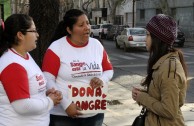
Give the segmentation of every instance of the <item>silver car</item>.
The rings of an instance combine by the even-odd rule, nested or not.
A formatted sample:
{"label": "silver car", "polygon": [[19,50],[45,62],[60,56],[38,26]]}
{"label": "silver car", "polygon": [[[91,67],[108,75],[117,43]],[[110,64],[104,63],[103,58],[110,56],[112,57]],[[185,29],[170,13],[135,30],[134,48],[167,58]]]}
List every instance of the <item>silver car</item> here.
{"label": "silver car", "polygon": [[119,48],[124,48],[124,51],[128,51],[129,48],[134,47],[139,47],[137,48],[141,47],[146,48],[146,29],[142,28],[124,28],[124,29],[121,33],[121,34],[117,36],[115,41],[116,43],[116,47]]}

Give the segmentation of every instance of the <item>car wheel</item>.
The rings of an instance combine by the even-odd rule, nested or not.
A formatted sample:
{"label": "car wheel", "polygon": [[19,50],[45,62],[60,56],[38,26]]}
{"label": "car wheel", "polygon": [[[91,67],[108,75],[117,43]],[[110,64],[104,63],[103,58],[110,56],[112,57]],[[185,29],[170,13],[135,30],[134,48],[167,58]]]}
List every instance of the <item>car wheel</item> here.
{"label": "car wheel", "polygon": [[177,46],[182,47],[184,46],[184,43],[182,43]]}
{"label": "car wheel", "polygon": [[116,36],[114,34],[113,39],[114,42],[116,40]]}
{"label": "car wheel", "polygon": [[128,47],[127,49],[125,42],[124,45],[124,51],[127,52],[128,51]]}
{"label": "car wheel", "polygon": [[106,40],[108,40],[109,39],[107,34],[106,36]]}
{"label": "car wheel", "polygon": [[90,37],[92,37],[93,39],[94,35],[93,32],[92,34],[91,32]]}
{"label": "car wheel", "polygon": [[115,44],[117,49],[121,48],[120,47],[118,43],[117,44],[117,40],[115,40]]}

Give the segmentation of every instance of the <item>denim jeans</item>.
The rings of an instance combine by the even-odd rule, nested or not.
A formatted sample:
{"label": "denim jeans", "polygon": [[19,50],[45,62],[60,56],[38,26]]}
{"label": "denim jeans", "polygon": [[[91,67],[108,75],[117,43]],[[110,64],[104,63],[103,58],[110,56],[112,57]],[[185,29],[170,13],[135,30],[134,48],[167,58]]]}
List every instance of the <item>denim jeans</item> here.
{"label": "denim jeans", "polygon": [[103,120],[104,118],[104,114],[102,113],[100,113],[96,115],[91,117],[83,118],[73,118],[65,116],[51,115],[50,116],[50,125],[48,126],[102,126]]}

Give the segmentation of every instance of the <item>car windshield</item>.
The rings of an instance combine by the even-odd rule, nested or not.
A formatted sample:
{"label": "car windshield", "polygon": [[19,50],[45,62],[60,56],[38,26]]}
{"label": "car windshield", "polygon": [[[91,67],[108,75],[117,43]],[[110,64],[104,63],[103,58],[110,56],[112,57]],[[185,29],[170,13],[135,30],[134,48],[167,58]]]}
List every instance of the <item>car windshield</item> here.
{"label": "car windshield", "polygon": [[98,27],[94,25],[91,25],[92,30],[93,29],[96,29]]}
{"label": "car windshield", "polygon": [[108,28],[113,25],[109,24],[108,25],[104,25],[101,27],[106,28]]}
{"label": "car windshield", "polygon": [[142,29],[129,29],[128,33],[129,31],[129,34],[134,35],[146,35],[146,30]]}
{"label": "car windshield", "polygon": [[96,25],[98,26],[95,28],[99,29],[100,27],[100,25]]}

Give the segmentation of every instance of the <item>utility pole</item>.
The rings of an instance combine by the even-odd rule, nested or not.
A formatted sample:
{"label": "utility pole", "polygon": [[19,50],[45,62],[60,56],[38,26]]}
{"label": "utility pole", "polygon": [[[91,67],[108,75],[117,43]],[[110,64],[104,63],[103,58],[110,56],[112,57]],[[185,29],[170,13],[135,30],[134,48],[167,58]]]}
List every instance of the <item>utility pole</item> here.
{"label": "utility pole", "polygon": [[133,2],[132,7],[132,27],[134,27],[135,19],[135,0],[132,0],[132,4]]}
{"label": "utility pole", "polygon": [[139,1],[141,0],[132,0],[132,19],[133,17],[132,22],[132,27],[136,26],[135,25],[135,17],[136,19],[135,14],[136,16],[135,12],[136,14],[135,8],[136,10],[136,3],[134,2]]}

